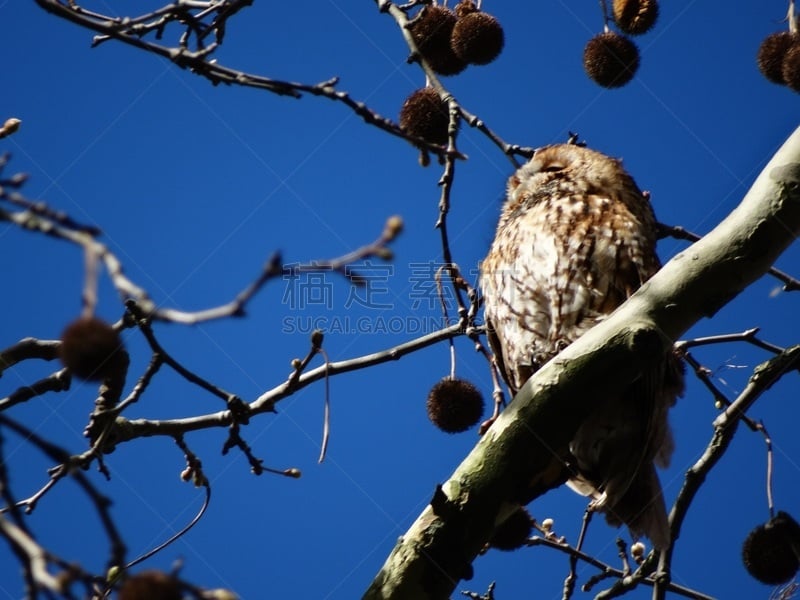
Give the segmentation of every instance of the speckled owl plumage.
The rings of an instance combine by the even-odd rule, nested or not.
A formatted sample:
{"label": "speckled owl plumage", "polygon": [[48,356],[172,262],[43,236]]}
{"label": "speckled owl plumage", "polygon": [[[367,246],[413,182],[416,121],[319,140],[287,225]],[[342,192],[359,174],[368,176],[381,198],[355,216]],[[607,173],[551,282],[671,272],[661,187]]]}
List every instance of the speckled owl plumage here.
{"label": "speckled owl plumage", "polygon": [[[565,144],[543,147],[509,179],[507,193],[493,243],[480,271],[489,339],[502,375],[514,394],[531,375],[555,355],[614,310],[661,267],[655,251],[656,223],[650,202],[617,160],[578,145]],[[645,373],[617,398],[598,398],[597,408],[577,432],[568,448],[556,449],[554,458],[571,488],[591,498],[596,509],[603,511],[611,524],[626,523],[635,537],[646,535],[657,548],[665,548],[669,542],[666,510],[654,464],[666,466],[674,448],[666,414],[684,387],[680,361],[671,353],[651,372]]]}

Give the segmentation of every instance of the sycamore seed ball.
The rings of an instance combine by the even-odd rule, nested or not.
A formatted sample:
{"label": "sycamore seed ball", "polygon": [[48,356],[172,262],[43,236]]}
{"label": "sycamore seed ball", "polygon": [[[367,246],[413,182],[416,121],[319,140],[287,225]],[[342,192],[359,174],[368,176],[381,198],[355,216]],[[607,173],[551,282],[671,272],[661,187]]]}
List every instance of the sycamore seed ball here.
{"label": "sycamore seed ball", "polygon": [[590,39],[585,48],[583,60],[586,73],[590,78],[603,87],[610,88],[620,87],[628,83],[634,76],[639,64],[639,54],[638,49],[632,41],[626,37],[613,32],[605,32]]}
{"label": "sycamore seed ball", "polygon": [[451,35],[456,22],[456,14],[448,8],[440,6],[426,6],[412,25],[409,30],[420,52],[435,72],[442,75],[454,75],[464,70],[466,63],[455,54],[450,44]]}
{"label": "sycamore seed ball", "polygon": [[777,585],[790,580],[796,575],[800,566],[797,553],[800,549],[800,527],[789,514],[781,511],[765,524],[759,525],[752,530],[743,543],[742,552],[742,559],[745,567],[750,575],[763,583],[770,585]]}
{"label": "sycamore seed ball", "polygon": [[405,101],[400,111],[399,122],[401,129],[414,136],[422,138],[430,143],[442,145],[446,144],[448,136],[449,116],[447,103],[442,100],[437,92],[431,88],[422,88],[412,93]]}
{"label": "sycamore seed ball", "polygon": [[620,30],[631,35],[640,35],[650,30],[656,22],[659,12],[659,7],[656,0],[614,0],[613,5],[613,13],[615,21]]}
{"label": "sycamore seed ball", "polygon": [[524,507],[520,506],[501,523],[496,527],[489,542],[489,545],[500,550],[509,551],[514,550],[522,546],[531,535],[533,527],[533,520],[530,514]]}
{"label": "sycamore seed ball", "polygon": [[111,326],[99,318],[80,318],[67,325],[61,337],[60,357],[63,363],[76,376],[83,379],[94,381],[100,381],[112,375],[121,368],[123,359],[124,349],[119,335]]}
{"label": "sycamore seed ball", "polygon": [[457,20],[452,32],[450,41],[454,53],[465,62],[478,65],[485,65],[495,60],[502,50],[504,43],[504,31],[496,18],[484,12],[478,11],[473,2],[467,0],[456,7]]}
{"label": "sycamore seed ball", "polygon": [[785,84],[794,91],[800,92],[800,43],[794,43],[787,50],[782,62],[782,74]]}
{"label": "sycamore seed ball", "polygon": [[119,592],[118,600],[182,600],[181,586],[175,578],[160,571],[145,571],[126,580]]}
{"label": "sycamore seed ball", "polygon": [[769,35],[762,41],[757,54],[757,62],[760,72],[771,82],[782,85],[785,84],[783,73],[783,65],[784,59],[789,49],[798,42],[798,36],[787,31],[781,31]]}
{"label": "sycamore seed ball", "polygon": [[477,424],[483,415],[484,401],[480,392],[473,384],[465,380],[445,378],[434,385],[429,393],[427,401],[427,412],[430,419],[438,428],[447,433],[456,433],[464,431]]}

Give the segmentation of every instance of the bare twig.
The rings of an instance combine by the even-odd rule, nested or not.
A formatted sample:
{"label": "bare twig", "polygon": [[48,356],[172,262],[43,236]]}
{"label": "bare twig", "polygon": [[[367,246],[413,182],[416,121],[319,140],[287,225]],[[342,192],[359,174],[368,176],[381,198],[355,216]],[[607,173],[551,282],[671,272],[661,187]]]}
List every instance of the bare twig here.
{"label": "bare twig", "polygon": [[473,600],[495,600],[494,591],[496,586],[496,582],[492,581],[487,588],[487,592],[483,594],[479,594],[475,592],[465,591],[461,591],[461,594]]}
{"label": "bare twig", "polygon": [[238,447],[247,459],[251,467],[251,472],[255,475],[260,475],[266,472],[294,478],[299,478],[301,474],[297,468],[277,469],[265,466],[263,460],[256,457],[250,447],[240,435],[240,427],[239,423],[232,423],[229,428],[229,436],[222,448],[222,454],[225,455],[234,447]]}
{"label": "bare twig", "polygon": [[237,419],[246,419],[247,413],[246,405],[237,395],[226,391],[194,373],[182,365],[163,349],[153,332],[150,319],[143,309],[131,298],[125,304],[133,317],[137,326],[144,336],[155,355],[159,357],[161,361],[169,366],[187,381],[222,399]]}
{"label": "bare twig", "polygon": [[[577,554],[571,554],[569,562],[569,571],[564,583],[562,596],[563,600],[569,600],[574,592],[575,584],[577,580],[577,574],[576,570],[577,566],[578,558]],[[575,548],[577,552],[581,552],[587,531],[594,512],[587,507],[583,515],[581,527],[577,543]]]}
{"label": "bare twig", "polygon": [[[617,578],[621,580],[625,577],[624,571],[614,568],[594,557],[576,549],[565,543],[548,539],[538,536],[534,536],[527,541],[526,545],[531,547],[536,546],[544,546],[559,551],[593,566],[599,569],[604,574],[604,578],[611,577]],[[668,587],[669,591],[682,596],[696,600],[713,600],[713,598],[680,585],[669,582]],[[641,583],[648,586],[654,586],[654,581],[646,577],[642,577]],[[615,596],[604,596],[604,592],[595,597],[598,598],[610,598]],[[585,584],[581,590],[588,591]]]}
{"label": "bare twig", "polygon": [[[409,29],[408,9],[418,3],[399,6],[388,0],[375,0],[379,10],[392,16],[399,27],[404,39],[410,50],[409,62],[418,62],[425,74],[428,85],[434,89],[448,106],[451,116],[451,131],[453,122],[452,117],[454,111],[468,124],[480,131],[505,154],[516,168],[520,165],[515,158],[516,154],[530,159],[534,149],[506,143],[478,117],[468,111],[455,100],[453,96],[443,85],[435,72],[420,51]],[[464,158],[461,154],[456,152],[454,145],[449,139],[447,151],[439,155],[445,158]]]}
{"label": "bare twig", "polygon": [[[49,470],[51,480],[60,480],[69,474],[91,501],[94,506],[109,542],[110,550],[108,565],[111,566],[124,564],[124,557],[126,549],[121,536],[110,514],[111,501],[99,492],[83,473],[82,469],[88,467],[89,453],[73,456],[62,448],[46,440],[30,429],[0,413],[0,425],[12,430],[47,456],[59,464],[55,467]],[[26,507],[26,512],[30,512],[41,497],[35,495],[29,500],[18,502],[17,505]],[[66,566],[68,562],[62,562]]]}
{"label": "bare twig", "polygon": [[[719,388],[715,385],[711,379],[712,371],[700,363],[688,352],[683,352],[683,358],[693,369],[696,376],[711,393],[714,398],[715,406],[720,409],[730,406],[731,402]],[[753,431],[758,431],[758,424],[748,416],[742,415],[741,420]]]}
{"label": "bare twig", "polygon": [[757,335],[759,328],[755,327],[744,331],[740,333],[726,334],[696,338],[689,340],[678,341],[675,346],[679,350],[683,350],[704,345],[743,341],[773,353],[777,354],[784,351],[784,348],[759,339]]}
{"label": "bare twig", "polygon": [[[400,345],[375,353],[347,360],[334,362],[313,369],[300,375],[294,383],[287,381],[266,392],[249,404],[249,412],[251,416],[267,412],[274,412],[275,404],[299,390],[327,376],[332,377],[340,374],[399,359],[404,356],[417,350],[465,333],[464,324],[458,323],[451,326],[425,335]],[[144,436],[159,435],[173,435],[215,427],[225,427],[231,425],[232,419],[229,410],[215,413],[171,420],[157,420],[137,419],[133,420],[117,419],[116,441],[120,443]]]}
{"label": "bare twig", "polygon": [[[800,361],[800,346],[794,346],[756,367],[747,385],[740,395],[714,420],[714,433],[705,451],[698,461],[686,472],[684,483],[676,499],[669,516],[672,544],[661,553],[658,566],[659,575],[658,580],[665,580],[669,571],[672,558],[684,519],[693,500],[709,473],[720,460],[733,439],[739,422],[753,403],[787,372],[795,369]],[[663,598],[666,586],[660,585],[656,589],[659,597]]]}
{"label": "bare twig", "polygon": [[24,360],[35,359],[50,361],[58,358],[59,354],[60,344],[60,340],[40,340],[30,337],[26,337],[13,345],[0,352],[0,376],[2,376],[3,371]]}
{"label": "bare twig", "polygon": [[759,423],[759,429],[763,436],[766,446],[767,461],[766,470],[766,492],[770,519],[771,518],[775,517],[773,491],[773,470],[774,456],[771,438],[762,420]]}
{"label": "bare twig", "polygon": [[164,542],[155,547],[134,559],[125,565],[123,569],[127,570],[151,557],[185,535],[204,515],[210,503],[211,493],[211,487],[206,479],[202,485],[205,491],[205,495],[203,503],[197,513],[190,522]]}
{"label": "bare twig", "polygon": [[[175,2],[150,13],[134,17],[117,17],[96,13],[82,8],[73,0],[36,0],[37,4],[48,12],[101,34],[94,39],[94,45],[113,39],[170,60],[177,66],[207,79],[214,85],[222,84],[253,88],[299,99],[305,94],[321,97],[343,104],[367,123],[389,134],[406,140],[439,156],[443,156],[446,151],[442,147],[406,133],[397,124],[368,107],[362,102],[355,100],[346,92],[337,90],[338,77],[333,77],[316,84],[310,84],[278,80],[226,67],[209,58],[222,43],[226,20],[253,1],[251,0],[224,0],[213,4],[217,14],[210,24],[201,23],[205,13],[192,14],[190,2]],[[173,23],[186,27],[187,31],[176,46],[166,46],[144,38],[154,32],[158,41],[166,27]],[[197,42],[195,50],[189,50],[188,37],[193,37]],[[210,44],[203,43],[213,30],[217,38]]]}
{"label": "bare twig", "polygon": [[[330,378],[326,369],[325,377],[324,402],[323,429],[322,438],[318,463],[322,463],[326,455],[330,434]],[[321,347],[318,351],[323,355],[326,368],[330,363],[327,353]]]}
{"label": "bare twig", "polygon": [[62,369],[54,373],[29,385],[26,385],[17,389],[5,398],[0,399],[0,412],[1,412],[13,406],[49,392],[56,392],[65,391],[69,389],[71,382],[71,378],[66,369]]}

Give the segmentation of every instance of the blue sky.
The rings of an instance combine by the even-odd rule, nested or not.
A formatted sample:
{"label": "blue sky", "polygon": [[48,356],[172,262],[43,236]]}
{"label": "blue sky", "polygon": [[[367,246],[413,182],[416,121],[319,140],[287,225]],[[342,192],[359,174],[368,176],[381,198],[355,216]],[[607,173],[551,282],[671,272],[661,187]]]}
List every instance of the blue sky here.
{"label": "blue sky", "polygon": [[[375,295],[354,297],[346,280],[329,274],[310,283],[319,294],[298,305],[296,282],[274,281],[249,305],[247,318],[186,326],[157,324],[156,334],[175,359],[249,401],[286,379],[291,359],[307,353],[309,319],[335,330],[333,317],[364,318],[376,331],[330,331],[324,345],[332,361],[354,357],[400,344],[440,317],[424,286],[425,274],[442,259],[436,221],[440,167],[420,168],[414,148],[365,124],[342,105],[311,96],[296,100],[247,89],[215,87],[159,58],[110,42],[91,50],[91,33],[45,13],[31,0],[0,1],[4,48],[2,118],[22,118],[21,131],[0,143],[13,156],[9,170],[31,174],[23,192],[98,227],[130,276],[162,305],[193,311],[226,302],[255,277],[265,258],[279,249],[288,263],[339,256],[377,237],[388,215],[402,214],[406,225],[389,270],[377,260]],[[763,80],[753,60],[761,38],[783,27],[784,2],[742,2],[735,9],[705,2],[664,3],[656,29],[638,40],[643,63],[634,81],[620,90],[602,90],[584,76],[580,62],[584,43],[603,26],[597,3],[506,3],[485,1],[484,8],[498,17],[506,30],[506,48],[496,63],[443,80],[458,100],[508,142],[534,147],[564,140],[572,130],[598,149],[621,158],[642,188],[650,191],[658,219],[704,233],[735,207],[765,162],[798,124],[797,94]],[[234,588],[242,598],[282,597],[338,599],[359,598],[400,536],[476,441],[476,433],[447,436],[428,423],[423,404],[429,387],[449,372],[449,347],[443,343],[393,363],[331,379],[332,433],[326,462],[318,466],[324,392],[322,384],[308,387],[278,405],[278,414],[255,418],[242,435],[269,467],[302,469],[302,479],[252,475],[240,452],[220,456],[224,430],[187,435],[213,485],[212,507],[190,534],[145,564],[163,570],[182,557],[184,577],[202,586]],[[312,83],[339,76],[341,89],[393,119],[408,94],[425,83],[419,68],[405,64],[407,50],[393,20],[368,2],[275,3],[259,1],[230,21],[219,62],[252,73]],[[717,597],[767,598],[771,590],[746,575],[739,560],[741,542],[752,527],[766,519],[764,440],[743,429],[697,498],[678,543],[673,580]],[[53,340],[79,312],[84,261],[77,247],[0,224],[3,269],[1,346],[27,336]],[[162,541],[187,522],[200,506],[201,493],[178,479],[185,461],[169,439],[153,438],[122,446],[107,459],[112,481],[90,474],[111,498],[132,558]],[[463,126],[458,145],[470,160],[458,163],[449,222],[454,259],[469,273],[486,254],[511,164],[481,133]],[[42,542],[66,557],[101,570],[107,550],[95,516],[71,482],[61,483],[29,517]],[[475,561],[475,579],[457,587],[481,592],[495,579],[497,598],[560,598],[566,557],[536,548],[510,553],[491,552]],[[762,328],[762,338],[783,346],[797,343],[796,295],[772,293],[779,283],[764,277],[713,318],[697,324],[686,337]],[[800,516],[800,440],[796,434],[796,383],[790,375],[756,404],[750,415],[765,422],[774,440],[776,506]],[[77,380],[68,392],[37,398],[9,413],[75,453],[86,448],[82,432],[96,389]],[[678,450],[662,479],[668,502],[710,438],[715,410],[710,396],[693,379],[672,415]],[[128,417],[166,418],[218,411],[220,402],[165,369]],[[742,388],[752,367],[768,357],[739,343],[694,352],[732,397]],[[14,494],[25,498],[46,482],[49,463],[16,436],[4,431],[3,452]],[[575,540],[585,501],[563,488],[533,503],[533,516],[555,518],[557,532]],[[485,362],[464,338],[456,341],[457,370],[490,397],[491,384]],[[4,375],[0,396],[51,373],[55,365],[31,362]],[[19,570],[7,547],[0,545],[0,599],[21,597]],[[586,547],[615,565],[615,532],[595,520]],[[132,383],[150,359],[140,334],[128,330]],[[104,279],[97,314],[111,321],[123,314],[117,294]],[[158,4],[96,2],[91,8],[111,14],[156,8]],[[800,276],[800,253],[794,246],[777,265]],[[683,241],[663,240],[658,251],[665,261],[686,246]],[[581,566],[582,581],[597,572]]]}

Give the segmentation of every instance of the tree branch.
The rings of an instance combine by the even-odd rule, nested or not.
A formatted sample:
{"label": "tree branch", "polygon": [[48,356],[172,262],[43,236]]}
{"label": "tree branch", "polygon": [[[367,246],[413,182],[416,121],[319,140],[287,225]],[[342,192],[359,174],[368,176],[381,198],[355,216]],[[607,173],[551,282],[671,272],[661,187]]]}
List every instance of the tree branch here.
{"label": "tree branch", "polygon": [[[450,326],[419,337],[394,347],[367,355],[341,361],[332,362],[303,373],[298,378],[293,371],[287,381],[264,393],[248,405],[248,415],[252,416],[258,414],[275,411],[274,407],[276,403],[303,388],[324,378],[399,359],[406,355],[426,347],[453,337],[470,334],[474,328],[465,330],[464,324],[460,322]],[[224,410],[219,412],[191,417],[167,420],[154,420],[142,419],[128,420],[122,417],[117,417],[113,440],[114,445],[144,436],[161,435],[173,436],[184,433],[214,427],[226,427],[235,422],[230,410]]]}
{"label": "tree branch", "polygon": [[503,503],[530,500],[524,496],[525,484],[541,473],[550,461],[550,448],[565,446],[591,410],[593,398],[623,390],[646,366],[659,361],[680,335],[701,318],[711,316],[762,275],[800,233],[800,131],[798,127],[765,168],[739,206],[708,235],[672,259],[617,311],[550,361],[525,384],[507,410],[503,412],[398,543],[365,594],[364,599],[441,599],[449,597],[459,580],[471,577],[471,566],[491,532]]}

